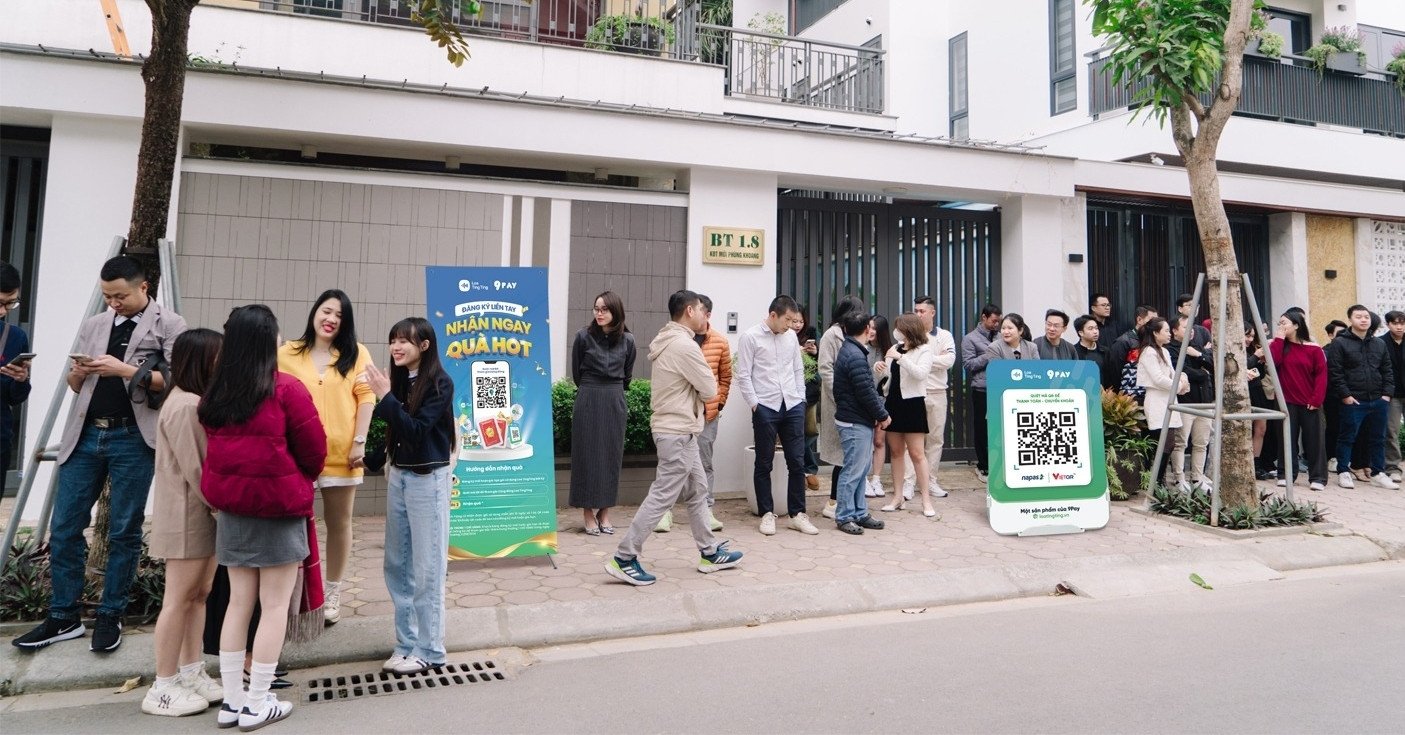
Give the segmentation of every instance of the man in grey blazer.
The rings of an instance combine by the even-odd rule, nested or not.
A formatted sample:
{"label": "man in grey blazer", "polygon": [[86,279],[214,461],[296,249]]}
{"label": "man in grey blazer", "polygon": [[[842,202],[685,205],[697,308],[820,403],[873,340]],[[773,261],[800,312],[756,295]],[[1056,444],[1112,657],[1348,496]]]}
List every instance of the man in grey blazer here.
{"label": "man in grey blazer", "polygon": [[105,481],[110,483],[111,508],[108,557],[91,649],[96,652],[114,651],[121,643],[121,623],[140,554],[144,510],[153,477],[158,411],[150,406],[149,395],[159,395],[165,388],[163,377],[155,370],[137,386],[130,385],[140,366],[160,353],[169,362],[175,338],[187,328],[182,317],[151,300],[144,267],[132,257],[120,256],[108,260],[101,269],[100,284],[108,309],[85,320],[79,331],[78,345],[67,380],[76,395],[67,418],[58,457],[58,485],[51,523],[51,567],[53,590],[47,620],[12,643],[30,651],[86,634],[79,615],[88,546],[83,535]]}

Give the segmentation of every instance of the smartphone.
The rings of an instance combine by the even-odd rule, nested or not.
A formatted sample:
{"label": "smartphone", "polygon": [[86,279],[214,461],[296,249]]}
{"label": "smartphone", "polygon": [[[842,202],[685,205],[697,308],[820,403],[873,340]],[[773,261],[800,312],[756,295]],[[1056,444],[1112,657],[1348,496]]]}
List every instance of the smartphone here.
{"label": "smartphone", "polygon": [[70,353],[69,356],[74,362],[80,365],[85,365],[92,362],[92,358],[86,354],[80,353]]}
{"label": "smartphone", "polygon": [[492,423],[501,420],[500,414],[510,411],[512,403],[510,393],[510,371],[508,363],[502,360],[480,360],[472,364],[471,373],[471,383],[473,395],[473,424],[478,427],[483,439],[484,446],[494,446],[488,442],[488,432],[484,431],[485,426],[491,425],[497,429],[497,443],[501,443],[503,427]]}
{"label": "smartphone", "polygon": [[11,359],[8,364],[17,366],[21,366],[29,363],[36,357],[36,353],[28,352],[17,355]]}

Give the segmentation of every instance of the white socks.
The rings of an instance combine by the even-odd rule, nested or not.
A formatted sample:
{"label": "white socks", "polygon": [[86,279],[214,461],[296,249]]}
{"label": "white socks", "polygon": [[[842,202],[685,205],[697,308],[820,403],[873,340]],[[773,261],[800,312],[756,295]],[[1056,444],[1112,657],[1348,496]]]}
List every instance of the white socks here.
{"label": "white socks", "polygon": [[242,650],[236,651],[221,651],[219,653],[219,662],[225,705],[236,712],[245,704],[245,692],[243,684],[243,666],[246,653]]}
{"label": "white socks", "polygon": [[176,682],[179,677],[177,674],[176,676],[162,677],[158,676],[154,678],[153,688],[158,689],[163,689],[172,685]]}
{"label": "white socks", "polygon": [[261,714],[267,702],[267,698],[272,682],[275,677],[277,662],[266,663],[253,661],[251,666],[249,687],[245,707],[251,714]]}

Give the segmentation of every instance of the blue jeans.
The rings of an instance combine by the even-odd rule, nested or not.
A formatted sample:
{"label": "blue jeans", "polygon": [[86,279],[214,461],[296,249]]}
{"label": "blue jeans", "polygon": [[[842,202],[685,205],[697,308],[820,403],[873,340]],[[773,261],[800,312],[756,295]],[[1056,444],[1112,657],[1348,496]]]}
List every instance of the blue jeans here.
{"label": "blue jeans", "polygon": [[865,482],[871,468],[873,452],[874,430],[872,426],[855,424],[850,426],[837,426],[843,453],[844,463],[839,475],[836,503],[835,522],[839,525],[849,521],[856,521],[869,515],[866,499],[864,494]]}
{"label": "blue jeans", "polygon": [[762,448],[774,447],[779,434],[788,471],[787,494],[788,515],[792,516],[805,511],[804,432],[805,405],[803,402],[779,412],[758,404],[752,415],[754,442],[757,449],[754,470],[754,483],[759,514],[774,513],[774,502],[771,491],[771,475],[774,457],[774,451],[762,451]]}
{"label": "blue jeans", "polygon": [[388,473],[387,504],[384,547],[384,577],[394,608],[394,620],[397,643],[394,652],[402,656],[416,656],[432,664],[442,664],[447,659],[444,640],[445,596],[449,510],[450,468],[444,467],[423,475],[391,466]]}
{"label": "blue jeans", "polygon": [[1341,406],[1336,452],[1338,472],[1346,472],[1352,465],[1352,452],[1359,432],[1364,432],[1368,462],[1373,474],[1383,472],[1385,467],[1385,435],[1389,403],[1381,397],[1371,401]]}
{"label": "blue jeans", "polygon": [[58,469],[58,487],[51,522],[51,569],[53,590],[49,613],[51,619],[70,621],[80,619],[88,546],[84,533],[92,519],[92,511],[106,481],[110,481],[110,523],[108,537],[109,549],[98,615],[121,616],[126,610],[130,585],[134,579],[141,549],[144,511],[154,474],[154,450],[146,444],[137,426],[104,429],[88,426],[83,429],[74,451]]}

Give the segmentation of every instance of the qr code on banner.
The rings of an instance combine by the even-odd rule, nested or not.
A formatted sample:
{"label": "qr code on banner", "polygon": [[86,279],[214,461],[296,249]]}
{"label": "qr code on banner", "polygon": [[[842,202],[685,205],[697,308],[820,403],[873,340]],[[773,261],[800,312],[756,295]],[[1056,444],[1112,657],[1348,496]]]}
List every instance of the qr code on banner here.
{"label": "qr code on banner", "polygon": [[1075,411],[1017,411],[1015,415],[1016,467],[1056,465],[1067,465],[1075,463],[1078,458],[1077,435],[1077,415]]}
{"label": "qr code on banner", "polygon": [[507,385],[507,377],[503,376],[478,377],[475,384],[475,408],[499,408],[506,407]]}

